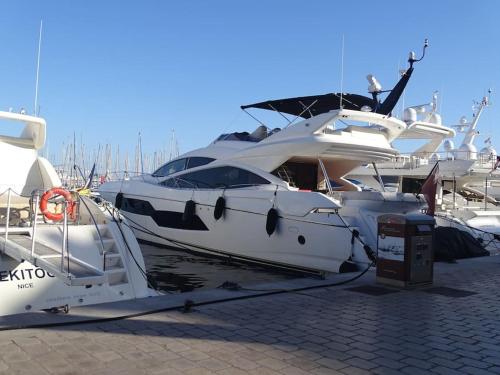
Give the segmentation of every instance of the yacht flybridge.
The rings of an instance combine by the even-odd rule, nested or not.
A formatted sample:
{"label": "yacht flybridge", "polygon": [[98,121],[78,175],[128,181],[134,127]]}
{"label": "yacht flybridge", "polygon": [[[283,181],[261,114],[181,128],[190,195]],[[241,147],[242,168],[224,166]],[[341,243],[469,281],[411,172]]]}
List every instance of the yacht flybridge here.
{"label": "yacht flybridge", "polygon": [[[352,203],[344,218],[342,202],[333,196],[333,181],[337,190],[350,192],[349,202],[355,202],[366,198],[357,186],[344,177],[354,168],[368,162],[382,162],[390,160],[399,153],[390,145],[407,127],[404,122],[390,116],[413,71],[413,65],[417,60],[411,53],[409,68],[383,102],[379,102],[380,87],[374,78],[369,76],[372,98],[350,94],[331,94],[266,101],[241,107],[245,111],[251,108],[277,111],[281,116],[291,115],[296,117],[283,129],[269,127],[263,123],[253,132],[223,134],[208,146],[185,154],[159,168],[153,175],[105,183],[98,189],[102,196],[116,205],[128,219],[139,239],[196,251],[207,252],[277,265],[315,271],[338,272],[352,264],[370,264],[372,260],[373,236],[366,233],[375,230],[371,222],[359,223],[366,227],[358,237],[359,229],[356,217],[360,215],[360,206]],[[412,197],[404,200],[393,198],[394,204],[389,203],[390,197],[377,194],[370,196],[370,209],[374,216],[393,210],[397,212],[418,212],[423,204]]]}
{"label": "yacht flybridge", "polygon": [[86,195],[61,189],[61,182],[50,162],[37,153],[45,145],[46,124],[43,119],[23,114],[0,111],[0,121],[24,125],[21,136],[0,135],[0,174],[2,178],[0,184],[0,293],[2,300],[0,307],[0,316],[39,310],[95,304],[150,296],[152,292],[147,286],[144,263],[139,246],[131,230],[124,225],[118,211],[105,202],[99,204]]}

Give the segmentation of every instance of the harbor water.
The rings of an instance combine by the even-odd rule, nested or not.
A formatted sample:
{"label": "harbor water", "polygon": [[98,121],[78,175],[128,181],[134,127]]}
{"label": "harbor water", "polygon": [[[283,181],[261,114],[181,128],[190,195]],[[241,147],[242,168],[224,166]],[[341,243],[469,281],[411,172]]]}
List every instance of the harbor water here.
{"label": "harbor water", "polygon": [[255,284],[300,277],[300,273],[239,262],[225,258],[206,255],[201,255],[186,251],[168,247],[161,247],[144,243],[140,243],[148,275],[154,279],[159,289],[168,292],[187,292],[195,290],[210,289],[216,288],[227,281],[237,283],[242,286],[250,286]]}

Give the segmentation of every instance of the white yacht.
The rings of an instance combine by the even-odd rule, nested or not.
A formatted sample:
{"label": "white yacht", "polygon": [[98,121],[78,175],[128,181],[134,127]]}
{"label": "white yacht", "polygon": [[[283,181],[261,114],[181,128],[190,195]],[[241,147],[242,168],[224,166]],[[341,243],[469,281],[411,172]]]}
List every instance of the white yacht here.
{"label": "white yacht", "polygon": [[[196,251],[207,252],[304,270],[338,272],[353,264],[370,264],[376,242],[376,219],[379,214],[389,212],[418,212],[425,205],[414,197],[373,193],[369,197],[344,176],[353,169],[367,162],[382,162],[390,160],[399,153],[390,145],[407,127],[405,123],[390,115],[412,73],[415,59],[411,54],[410,67],[384,101],[379,103],[380,85],[370,76],[372,98],[350,94],[331,94],[266,101],[241,107],[245,110],[252,108],[272,110],[287,118],[285,113],[296,117],[283,129],[260,126],[253,132],[223,134],[207,147],[187,153],[166,164],[149,176],[105,183],[99,189],[101,196],[117,205],[129,220],[139,239]],[[375,220],[358,221],[362,208],[368,206]],[[335,189],[351,193],[342,199],[346,206],[334,195],[330,180],[336,185]]]}
{"label": "white yacht", "polygon": [[46,123],[42,118],[16,113],[0,111],[0,120],[5,131],[15,125],[24,127],[20,136],[0,135],[0,174],[2,178],[0,182],[0,293],[2,300],[0,307],[0,316],[45,309],[58,309],[62,307],[67,311],[70,307],[147,297],[155,294],[147,285],[145,266],[136,238],[116,209],[107,202],[97,203],[86,195],[61,189],[61,182],[49,161],[38,155],[38,151],[44,147],[46,134]]}

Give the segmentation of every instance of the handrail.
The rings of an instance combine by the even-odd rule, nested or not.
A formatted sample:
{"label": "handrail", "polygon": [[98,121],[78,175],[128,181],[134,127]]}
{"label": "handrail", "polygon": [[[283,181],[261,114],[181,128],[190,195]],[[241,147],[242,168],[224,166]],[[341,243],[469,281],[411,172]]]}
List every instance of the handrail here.
{"label": "handrail", "polygon": [[[62,223],[47,223],[50,225],[57,225],[61,227],[63,236],[60,249],[60,267],[62,273],[66,272],[67,277],[70,278],[70,250],[68,246],[68,239],[70,220],[68,219],[67,204],[69,203],[63,200],[63,219]],[[32,258],[37,256],[36,245],[38,223],[40,196],[40,190],[34,190],[31,196],[30,213],[29,216],[30,220],[31,232],[30,254]],[[9,235],[13,232],[13,228],[10,224],[10,220],[12,216],[12,194],[27,199],[30,197],[18,193],[11,188],[7,188],[6,190],[0,193],[0,197],[7,194],[6,220],[3,239],[5,247],[9,239]],[[80,200],[85,207],[97,232],[100,245],[100,252],[103,257],[105,256],[105,247],[102,233],[95,215],[81,196]],[[64,260],[67,259],[67,269],[65,270]],[[103,258],[103,267],[102,271],[105,271],[105,261]]]}
{"label": "handrail", "polygon": [[395,158],[408,158],[415,157],[423,159],[430,159],[435,155],[439,156],[443,156],[447,159],[454,160],[480,160],[483,162],[489,162],[491,161],[496,162],[496,158],[493,154],[489,153],[482,153],[479,151],[457,150],[450,151],[446,151],[424,152],[406,152],[398,154]]}
{"label": "handrail", "polygon": [[391,158],[391,159],[388,163],[392,163],[394,169],[412,169],[420,167],[420,166],[434,163],[438,161],[469,161],[474,162],[474,166],[477,168],[487,168],[493,171],[497,159],[495,155],[468,151],[440,151],[432,153],[424,152],[419,153],[415,152],[401,153]]}
{"label": "handrail", "polygon": [[101,247],[102,259],[103,257],[102,266],[103,264],[102,270],[105,271],[106,265],[106,255],[104,243],[101,232],[98,225],[97,221],[94,216],[87,204],[84,200],[83,197],[80,197],[80,200],[84,205],[96,229],[100,243]]}
{"label": "handrail", "polygon": [[7,204],[6,221],[5,240],[5,244],[7,243],[8,239],[8,233],[10,221],[10,214],[11,196],[11,190],[9,187],[8,191]]}
{"label": "handrail", "polygon": [[70,273],[69,264],[69,254],[67,244],[67,237],[68,233],[67,228],[68,224],[67,217],[67,204],[66,200],[64,200],[63,205],[63,236],[62,240],[61,257],[61,273],[65,272],[64,271],[64,254],[66,251],[68,262],[67,260],[68,265],[67,270],[67,275],[68,277]]}
{"label": "handrail", "polygon": [[36,198],[35,203],[35,210],[32,219],[32,239],[31,250],[31,254],[32,258],[34,256],[35,248],[35,242],[37,225],[37,221],[39,204],[39,198],[40,198],[38,190],[37,189],[34,193],[34,197]]}

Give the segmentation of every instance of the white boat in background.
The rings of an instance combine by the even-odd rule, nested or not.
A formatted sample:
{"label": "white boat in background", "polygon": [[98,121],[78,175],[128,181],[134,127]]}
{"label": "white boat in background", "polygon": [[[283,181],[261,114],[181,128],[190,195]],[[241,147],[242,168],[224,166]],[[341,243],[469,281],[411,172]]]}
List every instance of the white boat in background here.
{"label": "white boat in background", "polygon": [[[417,60],[411,55],[409,69],[382,103],[378,99],[380,88],[371,76],[371,90],[373,98],[351,94],[331,94],[266,101],[242,107],[244,111],[251,108],[271,110],[286,118],[285,114],[295,116],[284,129],[269,127],[262,123],[254,132],[223,134],[207,147],[187,153],[161,167],[150,176],[105,183],[99,189],[101,196],[117,205],[129,220],[139,239],[196,251],[206,252],[311,271],[339,272],[354,264],[365,267],[372,262],[374,243],[371,239],[376,231],[376,216],[382,213],[419,213],[425,204],[411,196],[372,194],[370,198],[370,210],[375,218],[375,224],[371,221],[362,224],[363,228],[357,226],[356,217],[363,214],[357,202],[366,200],[366,196],[357,185],[344,178],[351,170],[368,162],[385,162],[393,159],[399,153],[390,145],[407,127],[405,123],[390,115],[413,71],[413,63]],[[337,190],[349,192],[348,211],[334,195],[331,180],[338,186]]]}
{"label": "white boat in background", "polygon": [[[413,142],[417,140],[424,141],[424,144],[414,151],[408,154],[401,153],[391,161],[377,164],[375,169],[371,164],[359,167],[352,171],[349,176],[376,190],[382,190],[377,174],[381,176],[384,183],[384,187],[402,192],[414,192],[419,186],[418,182],[422,182],[427,176],[438,160],[440,165],[440,172],[445,185],[445,190],[452,190],[451,183],[455,182],[455,190],[478,194],[478,185],[483,185],[486,178],[500,181],[500,173],[494,170],[497,153],[490,143],[479,152],[473,142],[478,133],[477,128],[478,121],[483,111],[488,106],[489,100],[486,96],[477,106],[470,123],[463,116],[460,125],[449,127],[442,125],[441,117],[437,110],[437,97],[435,92],[432,103],[405,108],[403,120],[409,127],[398,137],[397,141],[411,140]],[[455,148],[453,139],[456,135],[454,127],[461,133],[465,133],[464,138],[459,147]]]}
{"label": "white boat in background", "polygon": [[[439,162],[439,173],[441,181],[436,199],[437,214],[477,229],[494,233],[500,233],[500,202],[496,200],[500,195],[500,173],[496,170],[497,154],[488,138],[486,147],[479,151],[474,143],[478,133],[477,126],[480,116],[489,103],[489,97],[484,97],[481,102],[476,104],[472,119],[469,123],[463,116],[459,125],[448,127],[442,125],[441,117],[437,111],[437,97],[435,92],[431,103],[407,108],[404,113],[404,120],[408,127],[397,140],[425,140],[424,144],[410,154],[400,154],[388,162],[378,163],[375,167],[369,164],[357,168],[350,172],[349,177],[377,191],[386,190],[417,194],[433,167]],[[465,136],[459,146],[455,147],[452,139],[457,135],[454,128]]]}
{"label": "white boat in background", "polygon": [[61,182],[50,162],[37,153],[45,145],[46,124],[43,119],[23,114],[0,111],[0,122],[13,122],[24,126],[20,136],[0,135],[0,173],[2,177],[0,181],[0,293],[2,300],[0,307],[0,316],[45,309],[63,308],[146,297],[156,294],[148,288],[143,258],[136,239],[117,211],[107,202],[97,203],[88,196],[60,188]]}

